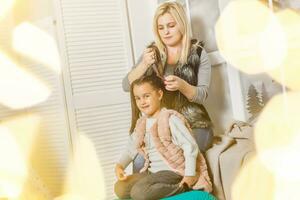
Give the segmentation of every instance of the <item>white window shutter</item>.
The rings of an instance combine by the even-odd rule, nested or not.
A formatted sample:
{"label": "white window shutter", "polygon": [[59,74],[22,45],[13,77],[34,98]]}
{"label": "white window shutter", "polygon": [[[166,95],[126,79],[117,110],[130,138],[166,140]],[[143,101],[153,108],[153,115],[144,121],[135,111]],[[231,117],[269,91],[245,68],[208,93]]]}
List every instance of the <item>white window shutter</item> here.
{"label": "white window shutter", "polygon": [[71,131],[74,140],[78,139],[78,134],[82,134],[91,140],[96,149],[99,162],[105,176],[106,195],[107,199],[113,199],[113,185],[116,180],[114,173],[114,165],[126,143],[130,124],[130,118],[131,114],[130,110],[129,95],[122,91],[122,80],[128,69],[132,64],[132,59],[129,38],[129,29],[127,25],[127,21],[125,1],[115,0],[57,0],[57,24],[59,41],[62,54],[64,54],[65,62],[63,69],[67,98],[69,117],[70,123],[73,125]]}
{"label": "white window shutter", "polygon": [[[39,129],[33,144],[30,156],[28,176],[24,187],[25,189],[22,194],[24,199],[31,199],[35,194],[28,194],[32,191],[44,196],[42,199],[50,199],[61,194],[62,189],[68,163],[70,150],[68,121],[66,113],[65,99],[61,74],[54,72],[44,65],[26,57],[16,53],[12,48],[12,32],[15,25],[12,17],[7,17],[7,23],[0,23],[0,39],[1,49],[6,52],[11,52],[15,55],[19,55],[15,58],[21,67],[47,85],[51,91],[49,98],[45,101],[31,107],[27,107],[23,109],[15,110],[0,105],[0,120],[11,120],[20,115],[27,113],[37,115],[40,119]],[[54,37],[53,18],[47,18],[33,23],[34,26],[45,31]]]}
{"label": "white window shutter", "polygon": [[[10,51],[10,49],[11,33],[13,26],[12,16],[8,16],[2,20],[0,24],[0,49],[6,51]],[[0,121],[8,118],[15,115],[17,112],[6,107],[0,104]]]}
{"label": "white window shutter", "polygon": [[65,99],[63,94],[61,77],[59,76],[40,64],[30,62],[23,60],[23,66],[25,67],[37,77],[38,77],[51,88],[51,96],[44,102],[32,107],[26,109],[28,113],[36,114],[41,117],[41,122],[38,136],[34,146],[34,151],[32,157],[32,166],[36,173],[42,181],[52,197],[59,196],[62,191],[70,156],[70,144],[68,135],[69,131],[66,112]]}

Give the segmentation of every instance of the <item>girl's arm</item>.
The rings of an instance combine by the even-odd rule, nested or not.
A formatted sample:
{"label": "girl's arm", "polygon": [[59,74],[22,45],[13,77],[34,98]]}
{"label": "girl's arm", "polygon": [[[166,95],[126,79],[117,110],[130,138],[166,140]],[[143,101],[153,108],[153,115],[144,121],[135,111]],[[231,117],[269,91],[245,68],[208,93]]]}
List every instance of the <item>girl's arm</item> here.
{"label": "girl's arm", "polygon": [[130,135],[127,141],[127,145],[125,150],[123,151],[122,152],[120,157],[117,163],[119,165],[123,167],[123,169],[127,169],[126,168],[133,160],[137,154],[138,153],[136,147],[136,138],[135,133],[134,133]]}

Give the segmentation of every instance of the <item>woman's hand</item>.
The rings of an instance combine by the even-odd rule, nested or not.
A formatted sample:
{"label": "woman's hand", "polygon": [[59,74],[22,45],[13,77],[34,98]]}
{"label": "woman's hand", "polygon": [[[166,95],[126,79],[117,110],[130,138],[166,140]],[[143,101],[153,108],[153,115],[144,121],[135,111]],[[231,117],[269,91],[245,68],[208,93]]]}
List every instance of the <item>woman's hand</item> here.
{"label": "woman's hand", "polygon": [[116,164],[115,169],[115,173],[118,179],[119,180],[121,180],[122,181],[127,179],[127,176],[123,168],[120,164]]}
{"label": "woman's hand", "polygon": [[156,62],[155,57],[155,52],[152,48],[148,48],[144,50],[142,62],[144,66],[148,67],[147,68],[149,67]]}
{"label": "woman's hand", "polygon": [[184,176],[182,180],[179,185],[179,187],[182,187],[185,182],[187,184],[189,188],[193,188],[192,187],[197,181],[199,177],[200,176],[195,175],[197,176]]}
{"label": "woman's hand", "polygon": [[170,76],[166,76],[165,79],[164,84],[165,82],[165,88],[170,91],[173,91],[182,90],[184,86],[187,83],[184,80],[174,75],[168,75]]}
{"label": "woman's hand", "polygon": [[165,82],[164,80],[166,90],[172,91],[176,91],[178,90],[186,97],[191,101],[195,96],[196,94],[196,87],[191,85],[184,80],[178,77],[179,76],[172,75],[168,75],[170,76],[165,77]]}
{"label": "woman's hand", "polygon": [[155,52],[152,48],[148,48],[144,50],[141,62],[128,74],[128,79],[130,84],[132,84],[132,82],[144,75],[144,74],[148,69],[150,66],[156,62],[155,57]]}

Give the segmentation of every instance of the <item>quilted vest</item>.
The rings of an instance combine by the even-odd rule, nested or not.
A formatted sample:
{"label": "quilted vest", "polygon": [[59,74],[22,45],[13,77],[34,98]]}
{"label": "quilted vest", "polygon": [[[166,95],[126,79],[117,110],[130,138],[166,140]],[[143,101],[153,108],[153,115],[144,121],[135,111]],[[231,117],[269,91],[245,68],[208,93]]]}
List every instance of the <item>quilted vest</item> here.
{"label": "quilted vest", "polygon": [[[191,102],[182,94],[178,91],[164,91],[164,96],[167,108],[175,110],[183,114],[191,126],[191,128],[206,128],[211,126],[211,120],[204,106],[201,104]],[[198,81],[198,71],[201,60],[202,47],[200,42],[196,40],[192,40],[191,43],[192,43],[190,53],[187,64],[178,64],[175,69],[174,74],[187,82],[191,85],[196,86]],[[145,74],[149,75],[154,72],[157,74],[163,70],[161,66],[166,64],[166,59],[162,59],[159,53],[157,48],[153,42],[152,44],[147,47],[152,48],[156,51],[156,57],[157,63],[152,66]]]}
{"label": "quilted vest", "polygon": [[[174,110],[162,109],[157,119],[157,120],[151,128],[150,131],[155,146],[158,151],[161,155],[163,159],[172,170],[180,175],[184,176],[185,164],[185,160],[183,150],[172,142],[172,136],[170,131],[169,122],[169,117],[172,115],[179,117],[185,124],[191,132],[191,130],[188,124],[183,115]],[[198,181],[196,183],[193,187],[193,189],[203,189],[204,191],[211,192],[212,190],[212,184],[210,178],[208,174],[206,162],[203,156],[199,151],[197,156],[196,167],[196,174],[199,175]],[[144,167],[139,171],[144,173],[148,168],[150,163],[148,155],[146,151],[144,140],[146,129],[146,117],[141,117],[137,122],[136,126],[135,131],[137,135],[137,149],[139,153],[143,156],[145,160]]]}

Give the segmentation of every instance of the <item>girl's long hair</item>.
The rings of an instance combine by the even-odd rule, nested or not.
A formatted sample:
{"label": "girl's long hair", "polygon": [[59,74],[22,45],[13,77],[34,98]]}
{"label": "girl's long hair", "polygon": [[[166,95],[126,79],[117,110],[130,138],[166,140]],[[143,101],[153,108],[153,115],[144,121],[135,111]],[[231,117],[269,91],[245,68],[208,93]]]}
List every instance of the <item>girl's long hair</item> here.
{"label": "girl's long hair", "polygon": [[[137,121],[141,115],[141,113],[136,104],[133,91],[134,87],[140,85],[147,83],[148,83],[156,90],[162,90],[164,93],[164,84],[161,78],[160,78],[153,73],[152,75],[147,76],[143,76],[133,82],[132,82],[130,90],[131,104],[132,117],[130,131],[130,133],[131,135],[134,131]],[[163,106],[165,105],[164,101],[164,97],[163,96],[161,103],[162,107]]]}
{"label": "girl's long hair", "polygon": [[158,30],[158,18],[166,13],[169,13],[174,19],[179,27],[179,29],[183,37],[182,38],[182,45],[181,56],[178,61],[182,64],[187,64],[188,56],[190,52],[191,42],[191,36],[192,34],[191,27],[189,24],[189,22],[183,7],[180,3],[176,2],[165,2],[161,4],[160,4],[158,8],[156,10],[153,20],[153,30],[155,38],[155,42],[161,54],[161,55],[164,65],[167,58],[166,52],[166,48],[160,37]]}

